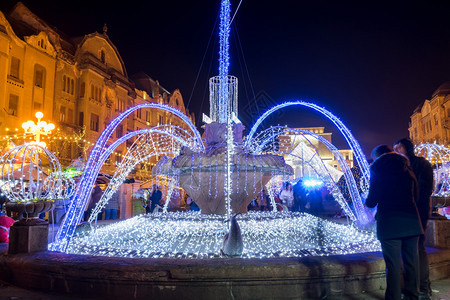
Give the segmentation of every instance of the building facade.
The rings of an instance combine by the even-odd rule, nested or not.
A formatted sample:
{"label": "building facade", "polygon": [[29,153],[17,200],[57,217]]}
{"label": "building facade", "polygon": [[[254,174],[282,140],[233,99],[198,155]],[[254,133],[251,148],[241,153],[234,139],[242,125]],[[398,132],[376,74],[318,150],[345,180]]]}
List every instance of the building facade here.
{"label": "building facade", "polygon": [[[3,149],[9,142],[22,143],[24,139],[21,124],[28,120],[35,120],[34,114],[38,111],[44,112],[44,120],[53,122],[57,128],[50,136],[44,139],[51,151],[55,152],[63,166],[69,165],[73,159],[86,156],[104,129],[118,114],[135,105],[145,103],[158,103],[170,105],[184,113],[194,122],[194,115],[185,108],[181,94],[178,90],[170,93],[145,74],[136,77],[137,84],[128,76],[125,65],[117,49],[108,37],[106,24],[102,33],[96,32],[79,37],[68,37],[32,13],[26,6],[19,2],[8,15],[0,11],[0,133]],[[128,132],[167,123],[186,128],[182,121],[163,112],[143,109],[133,113],[118,127],[108,144],[110,144]],[[126,152],[126,147],[132,144],[132,140],[119,146],[104,166],[102,172],[113,173],[116,164]],[[151,166],[157,159],[153,158],[147,164]],[[140,164],[143,170],[150,169],[144,164]]]}
{"label": "building facade", "polygon": [[410,118],[409,129],[409,135],[414,144],[427,143],[434,143],[434,142],[448,146],[450,142],[450,81],[442,84],[432,95],[430,100],[426,100],[414,110]]}

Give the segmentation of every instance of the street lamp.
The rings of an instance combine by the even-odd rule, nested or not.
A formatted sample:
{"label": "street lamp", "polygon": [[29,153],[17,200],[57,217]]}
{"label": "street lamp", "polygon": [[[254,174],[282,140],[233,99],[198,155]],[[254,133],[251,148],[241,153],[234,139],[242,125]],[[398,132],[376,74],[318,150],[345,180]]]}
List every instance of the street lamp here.
{"label": "street lamp", "polygon": [[47,147],[45,142],[41,142],[40,139],[41,135],[46,135],[50,134],[53,129],[55,129],[55,125],[53,123],[49,123],[40,120],[44,117],[42,112],[36,112],[35,116],[38,119],[37,124],[30,120],[22,124],[22,128],[25,130],[25,134],[29,133],[35,136],[35,141],[31,143],[37,144],[43,147]]}

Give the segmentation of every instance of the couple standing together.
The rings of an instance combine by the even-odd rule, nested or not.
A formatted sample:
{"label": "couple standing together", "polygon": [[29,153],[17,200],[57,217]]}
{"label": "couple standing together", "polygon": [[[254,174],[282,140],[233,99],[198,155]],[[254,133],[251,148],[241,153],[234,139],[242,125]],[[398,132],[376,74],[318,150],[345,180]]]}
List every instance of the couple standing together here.
{"label": "couple standing together", "polygon": [[[378,205],[376,217],[377,225],[377,236],[380,241],[386,266],[386,279],[387,283],[385,299],[419,299],[423,300],[430,299],[431,293],[427,254],[425,248],[425,233],[427,224],[431,211],[430,205],[433,186],[433,171],[430,163],[424,158],[415,156],[413,143],[408,139],[402,139],[394,143],[394,153],[388,145],[382,145],[375,148],[371,155],[374,160],[370,168],[370,177],[369,194],[365,203],[367,207],[372,208]],[[404,285],[403,290],[401,282],[402,267]]]}

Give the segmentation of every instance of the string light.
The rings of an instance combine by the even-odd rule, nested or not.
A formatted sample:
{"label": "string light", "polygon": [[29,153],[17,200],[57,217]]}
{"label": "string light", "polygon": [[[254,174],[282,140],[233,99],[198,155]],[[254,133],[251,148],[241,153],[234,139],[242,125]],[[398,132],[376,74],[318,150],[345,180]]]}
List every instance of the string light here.
{"label": "string light", "polygon": [[[85,254],[101,256],[160,258],[176,257],[181,258],[218,258],[222,244],[223,237],[226,232],[223,227],[226,217],[218,215],[203,215],[197,212],[177,212],[168,214],[159,213],[139,216],[106,226],[98,228],[95,232],[91,231],[77,234],[72,240],[67,252],[75,254]],[[308,214],[300,213],[270,212],[250,212],[244,215],[238,215],[237,219],[241,229],[244,248],[242,258],[296,257],[313,256],[342,255],[354,253],[380,251],[380,245],[374,233],[362,231],[352,226],[346,226],[323,220]]]}
{"label": "string light", "polygon": [[414,149],[415,155],[423,157],[426,159],[433,165],[435,165],[434,171],[434,185],[433,196],[442,197],[446,197],[450,196],[450,149],[449,149],[443,145],[441,145],[434,143],[424,143],[417,145]]}
{"label": "string light", "polygon": [[102,150],[117,127],[122,121],[135,111],[142,108],[157,109],[168,112],[180,118],[183,122],[187,124],[195,137],[195,148],[200,151],[204,150],[200,134],[191,120],[180,111],[170,106],[154,103],[144,103],[128,109],[120,114],[114,119],[110,123],[101,134],[93,148],[86,163],[85,169],[75,192],[74,199],[71,203],[62,224],[60,226],[51,249],[57,251],[65,252],[70,241],[74,233],[76,226],[81,219],[93,186],[95,180],[104,162],[110,154],[108,152],[106,157],[102,157],[103,152]]}

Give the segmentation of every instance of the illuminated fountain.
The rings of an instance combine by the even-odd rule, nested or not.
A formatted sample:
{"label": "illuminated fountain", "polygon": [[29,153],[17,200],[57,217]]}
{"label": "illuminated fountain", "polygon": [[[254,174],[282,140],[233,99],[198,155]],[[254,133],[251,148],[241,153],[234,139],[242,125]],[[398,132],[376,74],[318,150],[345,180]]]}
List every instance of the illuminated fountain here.
{"label": "illuminated fountain", "polygon": [[[363,231],[358,226],[367,224],[370,220],[349,167],[335,146],[312,132],[284,127],[274,127],[256,134],[260,124],[272,113],[283,108],[297,106],[313,109],[326,117],[339,128],[352,150],[363,174],[363,190],[367,189],[369,175],[367,162],[358,143],[344,124],[329,111],[314,104],[301,101],[291,101],[275,106],[260,117],[245,138],[242,137],[243,126],[237,117],[237,78],[228,75],[228,40],[230,28],[230,0],[223,0],[221,6],[219,75],[210,79],[210,116],[205,118],[205,145],[200,134],[190,120],[179,111],[166,105],[150,103],[131,107],[113,120],[102,133],[90,154],[70,207],[53,243],[50,248],[55,251],[110,256],[135,257],[152,257],[209,258],[218,257],[224,234],[229,230],[227,221],[233,213],[241,212],[237,219],[241,228],[244,245],[243,257],[294,257],[376,251],[379,247],[374,234]],[[352,222],[351,226],[338,225],[304,213],[277,212],[275,202],[271,197],[272,212],[246,212],[248,204],[265,186],[271,194],[270,180],[277,175],[287,179],[294,172],[281,155],[291,155],[303,160],[295,153],[280,153],[274,145],[277,137],[288,132],[315,139],[326,145],[337,159],[345,177],[353,203],[353,211],[349,207],[320,158],[314,155],[307,161],[322,179],[326,186]],[[164,156],[152,170],[153,175],[165,175],[171,178],[163,212],[139,216],[78,235],[74,233],[81,219],[96,177],[105,161],[118,145],[133,137],[137,138],[126,154],[92,215],[96,215],[136,165],[155,155]],[[107,147],[108,140],[119,124],[135,111],[143,108],[161,110],[180,118],[187,124],[189,131],[172,125],[164,125],[128,133]],[[181,186],[201,208],[202,212],[168,213],[168,204],[175,185]]]}

